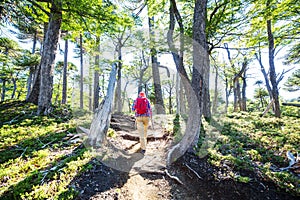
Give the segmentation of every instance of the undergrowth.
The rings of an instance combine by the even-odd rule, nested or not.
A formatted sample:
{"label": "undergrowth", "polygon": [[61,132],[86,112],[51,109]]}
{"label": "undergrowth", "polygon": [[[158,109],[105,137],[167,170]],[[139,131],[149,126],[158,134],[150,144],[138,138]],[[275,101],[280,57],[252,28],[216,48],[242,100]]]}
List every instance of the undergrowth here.
{"label": "undergrowth", "polygon": [[82,172],[89,168],[89,162],[93,156],[79,143],[71,143],[63,139],[69,134],[76,134],[76,126],[72,118],[72,113],[68,106],[60,107],[55,107],[49,116],[39,116],[35,115],[37,109],[35,105],[19,101],[9,101],[0,103],[0,187],[0,199],[73,199],[77,193],[70,185],[71,181]]}
{"label": "undergrowth", "polygon": [[[84,172],[92,167],[93,155],[80,143],[72,143],[64,139],[71,134],[76,134],[76,126],[79,122],[83,127],[90,122],[90,113],[78,112],[72,112],[68,106],[55,108],[50,116],[35,116],[36,106],[32,104],[19,101],[0,102],[0,199],[74,199],[79,193],[71,183]],[[300,152],[299,146],[300,142],[300,118],[292,117],[291,113],[279,119],[271,116],[262,117],[257,113],[241,113],[230,114],[219,121],[214,119],[209,122],[204,123],[201,129],[205,136],[201,141],[201,147],[198,154],[207,155],[211,164],[221,167],[225,165],[233,169],[227,175],[237,182],[248,183],[254,178],[238,172],[245,170],[260,174],[262,179],[272,182],[281,188],[296,195],[300,195],[300,185],[299,176],[290,171],[280,171],[280,168],[288,166],[289,163],[285,153],[289,151],[295,154]],[[177,116],[169,120],[160,122],[166,126],[166,130],[173,131],[176,140],[181,138],[185,128],[184,118]],[[73,118],[75,114],[79,120],[75,122]],[[110,136],[115,135],[111,131]]]}
{"label": "undergrowth", "polygon": [[232,178],[241,182],[249,181],[251,178],[243,177],[242,179],[236,175],[238,171],[249,170],[255,173],[260,173],[261,179],[270,181],[286,191],[300,196],[300,177],[292,171],[282,170],[280,168],[288,167],[289,163],[286,154],[289,151],[295,155],[300,152],[300,117],[282,116],[282,118],[276,118],[270,115],[265,117],[260,117],[260,113],[251,113],[241,112],[228,114],[227,117],[222,119],[223,124],[223,128],[220,134],[221,137],[214,147],[209,149],[209,158],[211,163],[221,168],[226,161],[226,166],[230,166],[235,173],[232,173]]}

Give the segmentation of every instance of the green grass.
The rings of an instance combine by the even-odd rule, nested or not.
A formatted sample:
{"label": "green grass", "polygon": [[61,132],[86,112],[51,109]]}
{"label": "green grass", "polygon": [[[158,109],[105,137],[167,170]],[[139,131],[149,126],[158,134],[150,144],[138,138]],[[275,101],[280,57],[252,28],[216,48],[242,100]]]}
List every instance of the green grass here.
{"label": "green grass", "polygon": [[81,144],[72,144],[63,139],[68,133],[76,133],[76,125],[72,118],[72,111],[67,107],[56,107],[50,116],[35,116],[36,106],[21,101],[17,102],[8,101],[0,103],[0,186],[0,199],[73,199],[77,193],[70,185],[71,181],[90,166],[89,162],[93,157]]}
{"label": "green grass", "polygon": [[[285,116],[279,119],[272,116],[260,117],[260,113],[248,113],[242,112],[240,113],[236,113],[228,114],[227,117],[222,119],[224,126],[221,132],[221,138],[214,147],[209,150],[209,158],[211,163],[220,167],[223,160],[229,161],[233,167],[233,171],[237,172],[239,170],[249,170],[254,171],[258,169],[262,174],[265,179],[271,181],[281,188],[296,195],[300,195],[300,180],[298,176],[288,171],[278,171],[282,167],[287,167],[289,163],[285,153],[290,150],[295,156],[297,152],[300,153],[300,118],[297,117]],[[249,179],[242,177],[232,177],[239,182],[247,182]]]}

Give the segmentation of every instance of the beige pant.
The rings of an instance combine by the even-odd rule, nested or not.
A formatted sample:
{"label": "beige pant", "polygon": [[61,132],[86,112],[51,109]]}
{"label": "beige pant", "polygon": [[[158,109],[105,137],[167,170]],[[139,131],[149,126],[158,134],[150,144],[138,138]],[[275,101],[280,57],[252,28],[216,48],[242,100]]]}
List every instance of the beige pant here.
{"label": "beige pant", "polygon": [[149,117],[143,116],[141,117],[136,117],[137,127],[139,134],[140,141],[141,147],[141,149],[146,150],[147,140],[147,132],[149,121]]}

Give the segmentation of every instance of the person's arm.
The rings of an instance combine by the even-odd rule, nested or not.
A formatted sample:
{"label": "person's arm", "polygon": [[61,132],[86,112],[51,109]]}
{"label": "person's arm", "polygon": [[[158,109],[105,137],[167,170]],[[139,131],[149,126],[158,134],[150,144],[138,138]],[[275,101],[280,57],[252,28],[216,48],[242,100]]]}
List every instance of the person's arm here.
{"label": "person's arm", "polygon": [[152,117],[152,110],[151,105],[149,99],[148,102],[148,112],[150,117]]}

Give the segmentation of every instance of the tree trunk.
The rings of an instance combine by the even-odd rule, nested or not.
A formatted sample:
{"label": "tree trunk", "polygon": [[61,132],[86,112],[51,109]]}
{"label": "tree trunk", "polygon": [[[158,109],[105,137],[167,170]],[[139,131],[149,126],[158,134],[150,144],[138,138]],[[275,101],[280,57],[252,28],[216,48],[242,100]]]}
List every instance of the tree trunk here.
{"label": "tree trunk", "polygon": [[[189,93],[188,99],[189,105],[189,115],[187,127],[192,126],[193,130],[189,130],[189,133],[186,133],[176,149],[171,153],[175,155],[178,153],[185,152],[189,148],[198,144],[201,123],[201,119],[203,108],[203,100],[205,88],[208,84],[206,78],[207,77],[206,73],[209,73],[209,69],[208,48],[206,40],[205,28],[206,26],[205,22],[206,20],[206,1],[196,0],[195,5],[194,11],[193,28],[193,40],[194,38],[193,47],[193,68],[191,86],[192,90]],[[188,123],[194,120],[193,125]]]}
{"label": "tree trunk", "polygon": [[178,73],[176,75],[176,84],[175,88],[176,96],[176,114],[180,114],[180,109],[181,105],[179,96],[180,92],[179,94],[180,90],[180,77]]}
{"label": "tree trunk", "polygon": [[198,131],[195,135],[194,139],[193,146],[197,145],[199,138],[200,131],[201,121],[201,117],[203,113],[203,106],[208,106],[207,98],[204,103],[204,97],[209,98],[208,92],[209,80],[209,73],[210,69],[209,62],[208,47],[206,37],[206,18],[207,4],[207,0],[196,0],[195,3],[193,23],[193,66],[192,83],[192,87],[195,94],[198,100],[199,109],[200,115],[198,116],[200,119],[198,119],[199,123],[197,127]]}
{"label": "tree trunk", "polygon": [[260,100],[262,108],[264,108],[263,97],[264,96],[260,95]]}
{"label": "tree trunk", "polygon": [[52,5],[51,10],[50,18],[45,41],[44,46],[43,54],[41,60],[41,79],[39,96],[38,101],[38,109],[37,114],[47,114],[50,112],[51,102],[53,87],[53,78],[54,64],[56,53],[58,41],[60,34],[60,30],[62,19],[62,6],[60,1],[53,1]]}
{"label": "tree trunk", "polygon": [[82,36],[82,34],[80,34],[80,109],[83,109],[83,84],[84,80],[83,73],[83,54],[82,39],[83,41]]}
{"label": "tree trunk", "polygon": [[168,97],[169,101],[169,114],[173,114],[172,109],[172,90],[171,85],[168,92],[169,98]]}
{"label": "tree trunk", "polygon": [[267,30],[268,34],[269,50],[269,67],[270,77],[270,81],[272,85],[272,94],[274,101],[274,108],[275,116],[277,117],[281,117],[281,113],[280,109],[279,98],[278,86],[277,84],[275,67],[274,60],[274,54],[275,50],[274,45],[274,37],[272,33],[272,31],[271,20],[267,20]]}
{"label": "tree trunk", "polygon": [[27,101],[36,105],[38,105],[39,94],[40,90],[40,86],[41,72],[40,74],[41,70],[41,66],[39,64],[36,68],[36,69],[33,81],[34,84],[33,85],[30,93],[28,97]]}
{"label": "tree trunk", "polygon": [[95,61],[94,78],[94,105],[93,109],[94,111],[98,108],[99,104],[99,94],[100,90],[99,79],[99,75],[100,65],[99,60],[100,54],[99,56],[100,51],[100,37],[97,37],[96,42],[98,44],[96,51]]}
{"label": "tree trunk", "polygon": [[[27,89],[26,100],[28,100],[31,90],[32,86],[32,81],[34,72],[36,68],[36,66],[34,67],[35,66],[30,66],[29,69],[29,75],[27,81]],[[36,53],[35,52],[37,40],[37,31],[35,31],[33,41],[32,54]]]}
{"label": "tree trunk", "polygon": [[[203,100],[203,115],[206,119],[210,119],[211,117],[211,103],[210,99],[209,84],[210,68],[211,67],[209,67],[205,69],[204,78],[204,82],[205,84],[203,85],[204,89]],[[207,59],[209,58],[207,55]],[[208,51],[208,46],[207,49]],[[208,60],[207,62],[209,62]]]}
{"label": "tree trunk", "polygon": [[158,70],[157,54],[156,50],[154,46],[154,33],[153,28],[154,24],[154,17],[148,18],[149,24],[149,28],[150,36],[149,34],[151,45],[150,44],[151,48],[150,51],[151,55],[152,71],[152,72],[154,88],[155,98],[155,110],[157,114],[165,114],[165,108],[162,93],[160,77],[159,68]]}
{"label": "tree trunk", "polygon": [[[29,94],[27,94],[28,98],[27,97],[26,101],[32,103],[36,105],[38,105],[38,101],[39,97],[41,80],[41,62],[39,65],[35,67],[33,74],[32,83],[33,83]],[[47,35],[47,31],[49,24],[48,22],[44,22],[44,33],[43,42],[41,42],[41,48],[40,53],[42,57],[43,55],[44,47],[43,47],[46,40]],[[32,52],[36,51],[35,50],[35,45],[33,50],[32,48]]]}
{"label": "tree trunk", "polygon": [[16,78],[12,78],[13,86],[13,91],[11,97],[11,99],[14,99],[15,97],[16,92],[17,88],[16,80],[17,82]]}
{"label": "tree trunk", "polygon": [[[189,87],[191,83],[188,76],[183,64],[184,48],[184,28],[180,14],[177,8],[176,2],[175,0],[171,0],[170,9],[170,20],[169,29],[167,35],[167,39],[168,45],[172,54],[173,59],[178,73],[179,73],[179,102],[180,100],[179,112],[182,114],[186,114],[186,110],[184,99],[184,90],[185,88],[185,93],[188,97],[189,99]],[[175,16],[180,29],[180,34],[179,43],[180,41],[179,49],[176,48],[174,44],[173,36],[175,27]]]}
{"label": "tree trunk", "polygon": [[[192,81],[190,82],[188,78],[185,70],[182,63],[180,63],[183,59],[183,27],[181,18],[177,8],[175,0],[172,0],[170,6],[170,28],[168,32],[168,44],[170,48],[178,71],[181,77],[184,84],[186,95],[187,93],[188,107],[189,105],[188,119],[186,128],[185,133],[181,141],[173,147],[169,151],[167,159],[167,163],[169,164],[174,161],[181,156],[191,147],[198,143],[199,136],[201,123],[202,109],[203,87],[203,83],[205,75],[204,72],[208,72],[205,68],[209,67],[208,60],[205,32],[206,6],[207,1],[196,0],[195,5],[194,11],[193,38],[194,39],[193,46],[193,68]],[[177,50],[174,45],[173,41],[174,21],[174,14],[179,24],[181,36],[180,41],[180,45],[179,56]]]}
{"label": "tree trunk", "polygon": [[184,82],[182,81],[180,81],[180,89],[179,93],[180,109],[180,114],[187,114],[187,101],[186,92],[184,88],[185,88],[184,86]]}
{"label": "tree trunk", "polygon": [[122,51],[122,45],[120,41],[119,40],[117,49],[118,53],[118,57],[119,63],[118,61],[117,76],[117,83],[115,97],[115,107],[117,112],[120,113],[122,112],[122,99],[121,95],[122,91],[121,87],[122,87],[121,83],[122,83]]}
{"label": "tree trunk", "polygon": [[93,97],[93,95],[92,80],[91,82],[92,78],[92,74],[89,74],[90,80],[88,83],[89,93],[89,110],[92,111],[93,111],[93,100],[92,102],[93,98],[92,95]]}
{"label": "tree trunk", "polygon": [[62,76],[62,74],[60,71],[59,78],[57,86],[57,90],[55,100],[54,101],[56,105],[59,101],[60,88]]}
{"label": "tree trunk", "polygon": [[[243,61],[242,67],[238,73],[236,74],[235,75],[233,80],[234,88],[234,112],[237,112],[238,110],[238,106],[240,111],[243,110],[242,105],[242,101],[241,92],[240,83],[239,79],[243,77],[241,76],[245,73],[247,66],[247,61],[245,57],[244,63]],[[229,58],[229,55],[228,56]]]}
{"label": "tree trunk", "polygon": [[247,104],[246,89],[247,85],[246,78],[246,73],[247,69],[246,71],[245,69],[244,74],[242,78],[243,83],[242,88],[242,111],[247,111]]}
{"label": "tree trunk", "polygon": [[214,87],[215,85],[214,90],[214,96],[212,108],[212,112],[215,113],[217,111],[218,97],[218,75],[219,77],[218,71],[218,67],[215,67],[215,81],[214,85],[215,83]]}
{"label": "tree trunk", "polygon": [[103,101],[100,106],[96,111],[94,115],[94,117],[91,124],[90,131],[88,137],[88,141],[89,145],[94,146],[101,146],[102,143],[106,141],[106,134],[110,124],[112,107],[113,101],[114,91],[116,79],[117,70],[115,64],[113,64],[112,70],[110,74],[109,82],[107,90],[107,93]]}
{"label": "tree trunk", "polygon": [[229,97],[231,93],[231,88],[229,84],[228,78],[226,76],[225,78],[225,95],[226,93],[225,98],[225,113],[229,112],[228,111],[229,101]]}
{"label": "tree trunk", "polygon": [[241,112],[242,108],[242,103],[241,92],[240,81],[239,80],[240,76],[237,81],[237,89],[236,87],[237,91],[237,96],[239,109]]}
{"label": "tree trunk", "polygon": [[256,58],[258,61],[260,65],[262,74],[263,74],[266,86],[270,99],[271,102],[273,98],[272,94],[272,91],[269,80],[268,75],[266,72],[264,67],[262,63],[262,59],[261,56],[260,51],[259,49],[259,54],[255,54]]}
{"label": "tree trunk", "polygon": [[6,80],[4,79],[2,79],[2,88],[1,101],[4,101],[5,100],[6,86]]}
{"label": "tree trunk", "polygon": [[[122,95],[122,110],[123,108],[123,107],[126,103],[126,99],[128,99],[128,95],[127,97],[126,92],[123,92]],[[124,91],[127,91],[127,88],[129,84],[129,81],[127,80],[124,87]]]}
{"label": "tree trunk", "polygon": [[32,81],[33,77],[34,69],[32,66],[30,66],[29,71],[29,75],[27,79],[27,89],[26,100],[28,100],[31,90],[32,85]]}
{"label": "tree trunk", "polygon": [[237,81],[235,78],[233,81],[233,96],[234,94],[233,99],[234,97],[233,106],[234,107],[233,111],[236,112],[238,111],[238,102],[237,87]]}
{"label": "tree trunk", "polygon": [[67,100],[67,76],[68,60],[68,39],[66,39],[65,42],[64,60],[63,73],[63,82],[62,86],[63,84],[62,95],[62,99],[61,103],[64,104],[66,104]]}
{"label": "tree trunk", "polygon": [[141,90],[142,92],[143,86],[145,91],[146,96],[148,95],[148,91],[146,91],[147,89],[146,85],[147,83],[152,77],[151,77],[147,80],[143,80],[144,78],[145,73],[149,66],[147,62],[146,61],[145,54],[144,56],[144,52],[142,49],[141,54],[141,59],[139,71],[138,84],[138,94]]}

